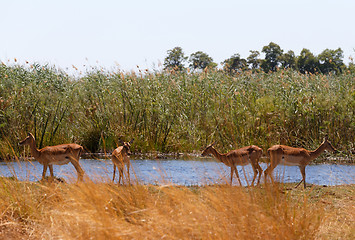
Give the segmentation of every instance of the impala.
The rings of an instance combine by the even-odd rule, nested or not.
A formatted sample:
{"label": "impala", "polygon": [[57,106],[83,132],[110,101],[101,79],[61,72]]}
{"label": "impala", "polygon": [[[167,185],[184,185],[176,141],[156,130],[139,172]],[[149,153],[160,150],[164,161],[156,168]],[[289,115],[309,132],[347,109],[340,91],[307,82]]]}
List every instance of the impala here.
{"label": "impala", "polygon": [[77,172],[78,176],[78,180],[82,181],[83,179],[84,172],[79,163],[80,156],[83,151],[83,147],[77,144],[65,144],[53,146],[48,146],[41,149],[37,149],[35,140],[34,136],[29,132],[27,137],[19,143],[20,146],[25,145],[29,145],[31,154],[39,163],[43,165],[42,181],[45,178],[48,166],[49,167],[50,173],[52,179],[54,178],[53,165],[63,165],[71,162],[75,168]]}
{"label": "impala", "polygon": [[328,137],[326,136],[323,142],[316,150],[312,151],[307,150],[303,148],[296,148],[288,146],[282,145],[274,145],[268,149],[268,154],[270,158],[270,164],[265,171],[265,183],[268,175],[270,176],[272,182],[274,182],[272,175],[273,169],[278,165],[298,166],[302,175],[302,180],[296,185],[296,189],[303,181],[304,185],[304,188],[306,188],[305,173],[305,169],[308,164],[326,150],[336,152],[336,150],[331,144],[328,140]]}
{"label": "impala", "polygon": [[119,179],[118,183],[121,184],[121,180],[124,181],[123,176],[124,171],[124,167],[126,164],[127,172],[127,176],[129,183],[130,181],[130,175],[129,171],[130,167],[130,161],[129,157],[130,151],[130,147],[134,139],[132,139],[132,140],[128,142],[124,142],[122,146],[120,146],[113,151],[112,155],[113,169],[114,167],[113,175],[113,182],[115,178],[116,168],[117,166],[119,173]]}
{"label": "impala", "polygon": [[235,150],[233,150],[225,154],[220,153],[213,147],[214,143],[212,143],[202,152],[202,156],[206,156],[207,154],[211,154],[215,156],[218,160],[226,165],[231,168],[231,173],[230,184],[232,185],[233,176],[234,172],[241,186],[242,185],[239,176],[236,165],[244,166],[245,165],[251,164],[254,172],[254,176],[251,185],[254,185],[254,181],[259,173],[258,181],[258,185],[260,182],[260,178],[262,173],[262,169],[258,163],[260,158],[262,154],[262,149],[259,147],[254,145],[245,147]]}

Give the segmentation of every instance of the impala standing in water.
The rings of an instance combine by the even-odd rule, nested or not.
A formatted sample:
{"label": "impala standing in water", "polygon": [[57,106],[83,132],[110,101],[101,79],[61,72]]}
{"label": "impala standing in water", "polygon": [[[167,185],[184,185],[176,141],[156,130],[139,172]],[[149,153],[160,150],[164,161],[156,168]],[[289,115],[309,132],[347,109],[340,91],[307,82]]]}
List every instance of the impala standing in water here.
{"label": "impala standing in water", "polygon": [[215,156],[218,160],[226,165],[231,168],[231,176],[230,183],[232,186],[233,174],[235,173],[240,185],[242,185],[239,176],[236,165],[244,166],[245,165],[251,164],[254,172],[254,176],[251,185],[254,185],[254,181],[259,173],[258,181],[258,185],[260,182],[260,178],[262,174],[262,169],[259,164],[259,161],[262,154],[262,149],[259,147],[254,145],[245,147],[235,150],[233,150],[225,154],[219,153],[213,146],[214,143],[212,143],[202,152],[202,156],[206,156],[207,154],[211,154]]}
{"label": "impala standing in water", "polygon": [[19,143],[20,146],[25,145],[29,145],[31,154],[39,163],[43,165],[42,181],[46,177],[47,168],[49,167],[51,177],[54,178],[53,165],[63,165],[71,162],[75,168],[77,172],[78,176],[78,180],[82,181],[83,179],[84,172],[79,163],[79,159],[83,151],[83,147],[77,144],[72,143],[70,144],[65,144],[53,146],[48,146],[41,149],[37,149],[35,140],[34,136],[29,132],[27,137]]}
{"label": "impala standing in water", "polygon": [[[127,172],[127,176],[129,183],[130,181],[130,171],[129,173],[130,165],[130,161],[129,157],[130,151],[130,147],[134,139],[133,139],[129,142],[124,142],[122,146],[120,146],[113,151],[112,155],[113,169],[114,167],[113,175],[113,182],[115,178],[116,168],[117,166],[119,173],[119,179],[118,184],[121,184],[121,180],[124,182],[123,176],[124,172]],[[128,171],[125,171],[124,166],[126,166],[127,170]]]}
{"label": "impala standing in water", "polygon": [[336,152],[336,150],[331,144],[328,140],[328,137],[326,136],[323,142],[316,150],[312,151],[307,150],[303,148],[296,148],[283,145],[274,145],[268,149],[268,154],[270,158],[270,164],[266,170],[264,171],[265,175],[265,183],[267,179],[267,175],[269,175],[273,183],[274,181],[272,175],[273,169],[278,165],[298,166],[300,170],[302,175],[302,180],[296,185],[296,189],[303,181],[304,185],[304,188],[306,188],[306,184],[305,179],[306,178],[305,171],[306,166],[313,160],[326,150],[333,152]]}

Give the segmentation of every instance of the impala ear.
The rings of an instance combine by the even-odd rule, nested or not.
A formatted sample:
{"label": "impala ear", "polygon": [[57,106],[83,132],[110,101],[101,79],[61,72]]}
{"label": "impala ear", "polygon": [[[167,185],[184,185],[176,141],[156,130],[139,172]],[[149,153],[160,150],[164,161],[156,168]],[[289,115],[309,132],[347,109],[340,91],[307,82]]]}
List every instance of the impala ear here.
{"label": "impala ear", "polygon": [[129,144],[132,144],[134,140],[134,138],[132,138],[129,142]]}

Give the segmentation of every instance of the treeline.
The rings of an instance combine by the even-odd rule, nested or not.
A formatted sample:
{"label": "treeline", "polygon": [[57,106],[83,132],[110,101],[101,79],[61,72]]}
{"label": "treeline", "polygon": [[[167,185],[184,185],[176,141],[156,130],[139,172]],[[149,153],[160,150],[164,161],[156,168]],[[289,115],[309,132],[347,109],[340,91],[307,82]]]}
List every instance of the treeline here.
{"label": "treeline", "polygon": [[[245,59],[241,58],[240,54],[235,54],[221,63],[224,71],[231,73],[241,72],[246,70],[270,72],[274,72],[280,69],[290,69],[298,71],[303,74],[308,73],[338,74],[347,71],[355,72],[355,65],[352,59],[348,66],[345,65],[343,61],[344,55],[342,49],[340,48],[334,50],[326,49],[318,55],[314,55],[311,51],[305,48],[304,48],[297,57],[292,50],[284,52],[278,44],[272,42],[268,45],[263,47],[261,51],[265,56],[264,60],[260,58],[260,52],[252,50],[250,51],[250,55]],[[181,71],[186,69],[186,63],[188,63],[188,68],[195,70],[202,70],[206,68],[215,68],[218,66],[208,54],[200,51],[193,53],[188,57],[185,55],[181,47],[176,47],[167,51],[167,55],[164,61],[164,69],[173,69]]]}
{"label": "treeline", "polygon": [[26,136],[27,132],[31,132],[35,135],[38,148],[68,142],[75,142],[83,145],[88,152],[112,151],[120,140],[136,139],[131,150],[138,152],[158,151],[163,152],[187,152],[198,151],[213,141],[223,151],[252,144],[256,144],[265,149],[274,144],[280,143],[309,148],[317,147],[325,135],[329,135],[332,144],[348,155],[354,152],[355,120],[355,73],[344,72],[340,74],[303,74],[289,69],[270,73],[247,71],[232,75],[220,70],[208,69],[199,72],[177,71],[169,71],[133,73],[95,69],[79,77],[71,77],[67,73],[47,65],[34,64],[26,66],[0,64],[0,157],[17,154],[24,149],[18,149],[17,142]]}

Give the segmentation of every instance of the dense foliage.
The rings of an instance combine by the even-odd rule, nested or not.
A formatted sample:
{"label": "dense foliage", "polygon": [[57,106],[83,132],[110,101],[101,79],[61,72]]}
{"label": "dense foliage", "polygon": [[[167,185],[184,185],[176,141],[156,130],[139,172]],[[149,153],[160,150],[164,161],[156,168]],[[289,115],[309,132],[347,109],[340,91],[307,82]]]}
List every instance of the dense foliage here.
{"label": "dense foliage", "polygon": [[[234,54],[229,58],[221,62],[223,69],[231,74],[250,70],[254,71],[275,72],[281,69],[292,69],[300,72],[304,74],[309,73],[338,74],[344,71],[350,71],[354,72],[355,66],[352,58],[350,57],[351,62],[346,66],[343,61],[344,56],[342,48],[334,49],[326,49],[318,55],[314,55],[309,49],[303,48],[298,56],[291,50],[286,52],[276,43],[270,42],[269,45],[264,46],[261,51],[266,56],[261,59],[259,51],[251,50],[249,56],[245,59],[241,57],[239,53]],[[186,57],[181,47],[176,47],[167,51],[167,56],[164,61],[164,69],[172,69],[180,71],[186,71],[185,64],[188,57]],[[189,67],[194,70],[198,69],[203,70],[207,67],[210,68],[216,68],[219,64],[214,63],[212,58],[207,54],[201,51],[191,54],[189,60],[190,64]]]}
{"label": "dense foliage", "polygon": [[95,69],[79,77],[71,77],[66,73],[50,66],[34,64],[27,66],[0,64],[0,148],[2,153],[11,155],[17,152],[17,142],[30,131],[35,135],[38,147],[67,142],[76,142],[82,144],[89,151],[110,151],[116,147],[119,139],[128,140],[134,137],[133,151],[189,152],[200,149],[215,140],[222,151],[255,143],[265,150],[272,145],[281,143],[308,148],[315,148],[327,134],[332,144],[345,153],[354,152],[355,120],[355,73],[344,73],[336,75],[304,74],[291,70],[286,70],[269,73],[246,71],[234,75],[218,70],[208,70],[198,73],[171,71],[126,73],[119,70],[113,71]]}

